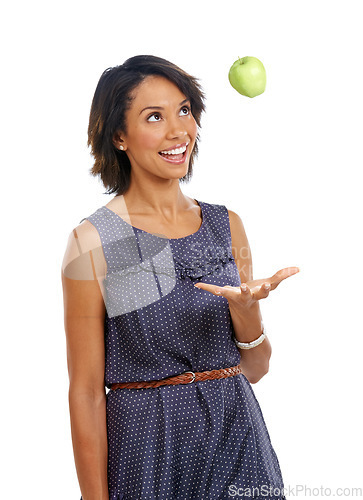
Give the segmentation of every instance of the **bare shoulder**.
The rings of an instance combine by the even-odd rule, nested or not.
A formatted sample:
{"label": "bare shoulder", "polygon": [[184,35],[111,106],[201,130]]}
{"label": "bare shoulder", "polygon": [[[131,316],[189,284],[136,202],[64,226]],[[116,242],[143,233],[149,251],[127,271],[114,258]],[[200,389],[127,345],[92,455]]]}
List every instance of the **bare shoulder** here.
{"label": "bare shoulder", "polygon": [[104,321],[106,310],[105,305],[102,275],[101,242],[97,230],[89,221],[85,220],[70,232],[62,266],[62,276],[64,311],[64,323],[67,345],[67,360],[70,384],[70,396],[74,402],[81,395],[88,395],[93,398],[100,395],[104,398],[104,364],[105,360],[104,341]]}
{"label": "bare shoulder", "polygon": [[76,227],[72,231],[76,237],[78,237],[79,242],[82,247],[82,251],[85,252],[101,247],[101,241],[100,236],[96,228],[89,220],[86,219]]}
{"label": "bare shoulder", "polygon": [[243,223],[241,217],[234,211],[227,209],[229,218],[232,243],[232,252],[240,274],[241,282],[245,282],[252,279],[252,257],[249,243]]}
{"label": "bare shoulder", "polygon": [[228,211],[231,233],[232,239],[238,239],[239,241],[242,239],[248,242],[247,237],[243,223],[241,218],[237,213],[233,211],[228,209]]}
{"label": "bare shoulder", "polygon": [[107,267],[102,248],[101,240],[98,232],[94,225],[86,219],[76,227],[72,229],[69,235],[67,245],[62,264],[62,271],[65,276],[71,279],[90,279],[101,278],[105,275]]}

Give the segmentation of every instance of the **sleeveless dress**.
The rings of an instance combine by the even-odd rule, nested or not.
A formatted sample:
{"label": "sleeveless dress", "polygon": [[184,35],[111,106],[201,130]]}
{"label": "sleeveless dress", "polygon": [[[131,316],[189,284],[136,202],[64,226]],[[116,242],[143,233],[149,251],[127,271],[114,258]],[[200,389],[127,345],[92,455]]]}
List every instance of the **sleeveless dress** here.
{"label": "sleeveless dress", "polygon": [[[236,286],[241,283],[237,267],[232,254],[230,226],[227,208],[223,205],[211,204],[195,200],[202,209],[202,224],[198,231],[183,238],[171,239],[133,227],[106,206],[102,206],[86,219],[93,224],[99,233],[107,266],[107,274],[104,281],[106,314],[105,319],[105,386],[120,382],[158,380],[188,371],[196,372],[230,367],[240,364],[240,353],[233,340],[233,329],[227,299],[193,287],[196,282]],[[261,410],[250,384],[243,374],[227,378],[194,382],[187,384],[154,388],[111,390],[107,392],[108,478],[110,500],[223,500],[244,496],[257,499],[283,499],[284,486],[277,457],[271,443]]]}

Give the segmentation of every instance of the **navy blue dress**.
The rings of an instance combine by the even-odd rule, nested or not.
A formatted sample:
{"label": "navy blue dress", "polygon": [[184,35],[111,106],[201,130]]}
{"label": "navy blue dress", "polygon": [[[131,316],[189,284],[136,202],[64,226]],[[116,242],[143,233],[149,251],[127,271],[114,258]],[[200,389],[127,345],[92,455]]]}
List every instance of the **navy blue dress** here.
{"label": "navy blue dress", "polygon": [[[228,212],[226,206],[197,201],[202,210],[202,224],[198,231],[183,238],[171,239],[133,227],[104,205],[87,218],[98,230],[107,266],[107,274],[104,281],[106,314],[105,321],[105,386],[120,382],[158,380],[188,371],[203,371],[235,366],[240,363],[240,353],[233,341],[233,329],[227,299],[193,287],[196,282],[236,286],[240,285],[240,278],[232,253]],[[250,384],[243,374],[227,378],[194,382],[189,384],[154,388],[109,390],[107,395],[108,468],[109,500],[229,500],[233,497],[240,498],[243,493],[250,498],[283,499],[283,483],[279,466],[260,408]]]}

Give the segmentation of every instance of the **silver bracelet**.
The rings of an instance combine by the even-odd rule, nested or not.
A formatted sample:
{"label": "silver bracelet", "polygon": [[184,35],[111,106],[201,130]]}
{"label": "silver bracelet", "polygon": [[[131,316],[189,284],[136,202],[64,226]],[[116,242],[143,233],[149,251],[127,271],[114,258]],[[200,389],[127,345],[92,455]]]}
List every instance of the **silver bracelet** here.
{"label": "silver bracelet", "polygon": [[247,343],[239,342],[234,336],[234,341],[238,348],[239,347],[241,349],[250,349],[255,347],[262,343],[265,340],[266,336],[266,332],[264,327],[263,325],[262,333],[259,338],[251,342]]}

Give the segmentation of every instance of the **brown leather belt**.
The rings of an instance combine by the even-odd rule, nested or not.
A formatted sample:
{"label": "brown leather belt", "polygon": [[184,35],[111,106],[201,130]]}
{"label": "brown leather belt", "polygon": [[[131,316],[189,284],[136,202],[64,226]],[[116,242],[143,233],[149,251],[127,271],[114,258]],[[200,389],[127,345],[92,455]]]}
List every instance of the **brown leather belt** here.
{"label": "brown leather belt", "polygon": [[242,373],[240,365],[235,365],[237,366],[216,370],[197,372],[187,371],[182,374],[159,380],[135,382],[115,383],[111,385],[111,389],[114,390],[121,388],[133,389],[146,388],[153,388],[165,385],[171,385],[188,384],[192,382],[225,378],[237,375]]}

